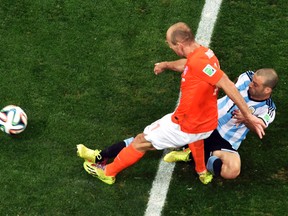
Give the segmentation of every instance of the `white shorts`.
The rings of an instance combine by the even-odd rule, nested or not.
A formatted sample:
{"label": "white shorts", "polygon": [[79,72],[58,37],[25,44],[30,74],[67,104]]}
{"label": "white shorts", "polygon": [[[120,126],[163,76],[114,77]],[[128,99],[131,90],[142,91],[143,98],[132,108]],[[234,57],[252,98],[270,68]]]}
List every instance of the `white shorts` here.
{"label": "white shorts", "polygon": [[180,126],[172,121],[171,116],[172,118],[172,113],[170,113],[161,118],[145,128],[143,133],[145,134],[145,139],[150,142],[152,143],[153,147],[159,150],[170,148],[178,148],[193,142],[200,140],[205,139],[210,136],[213,131],[195,134],[191,134],[181,131]]}

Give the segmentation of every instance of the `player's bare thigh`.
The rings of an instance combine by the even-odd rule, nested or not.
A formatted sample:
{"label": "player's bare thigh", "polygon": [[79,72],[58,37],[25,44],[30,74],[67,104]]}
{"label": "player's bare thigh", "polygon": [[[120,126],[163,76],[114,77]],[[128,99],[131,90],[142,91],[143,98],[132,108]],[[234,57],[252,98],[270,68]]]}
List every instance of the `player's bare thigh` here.
{"label": "player's bare thigh", "polygon": [[144,133],[140,133],[142,134],[138,134],[134,139],[132,143],[131,143],[135,149],[141,152],[145,152],[149,150],[156,150],[151,143],[152,142],[147,141],[145,138]]}
{"label": "player's bare thigh", "polygon": [[239,154],[237,153],[226,151],[220,150],[218,150],[213,152],[213,155],[219,157],[222,161],[221,176],[224,178],[229,179],[233,179],[237,177],[240,173],[241,167],[241,160]]}

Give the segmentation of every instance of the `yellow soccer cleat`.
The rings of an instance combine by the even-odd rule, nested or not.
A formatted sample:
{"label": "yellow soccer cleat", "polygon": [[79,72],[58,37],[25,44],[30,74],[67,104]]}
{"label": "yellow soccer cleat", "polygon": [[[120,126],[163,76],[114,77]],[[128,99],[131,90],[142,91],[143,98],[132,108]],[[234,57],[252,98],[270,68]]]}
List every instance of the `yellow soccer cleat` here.
{"label": "yellow soccer cleat", "polygon": [[93,150],[88,148],[82,144],[78,144],[77,147],[77,155],[82,158],[86,160],[93,161],[91,162],[95,163],[96,156],[99,161],[100,159],[101,161],[102,157],[100,154],[101,150]]}
{"label": "yellow soccer cleat", "polygon": [[206,172],[199,174],[199,178],[200,180],[203,184],[207,184],[211,182],[213,178],[213,176],[210,172],[206,171]]}
{"label": "yellow soccer cleat", "polygon": [[186,162],[190,161],[189,156],[191,152],[189,148],[188,148],[183,151],[172,151],[165,155],[164,157],[164,161],[167,162],[177,162],[179,161]]}
{"label": "yellow soccer cleat", "polygon": [[85,160],[85,163],[84,161],[83,166],[86,172],[87,172],[94,177],[98,178],[99,179],[105,183],[110,185],[115,183],[116,178],[112,176],[106,176],[104,170],[105,168],[106,167],[99,164],[92,163],[91,161]]}

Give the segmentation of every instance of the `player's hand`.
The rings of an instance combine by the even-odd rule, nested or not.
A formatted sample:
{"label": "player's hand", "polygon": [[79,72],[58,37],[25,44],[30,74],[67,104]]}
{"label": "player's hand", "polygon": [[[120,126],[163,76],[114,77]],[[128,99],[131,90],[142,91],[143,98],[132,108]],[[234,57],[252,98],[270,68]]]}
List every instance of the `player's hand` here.
{"label": "player's hand", "polygon": [[250,125],[253,125],[255,131],[259,137],[261,140],[265,134],[264,130],[266,127],[265,123],[259,118],[251,114],[248,121],[252,124]]}
{"label": "player's hand", "polygon": [[259,118],[253,115],[250,116],[250,118],[245,118],[242,114],[240,110],[234,110],[232,113],[233,117],[236,121],[236,125],[238,128],[239,124],[245,124],[247,127],[255,132],[256,132],[260,139],[262,139],[265,134],[264,130],[266,127],[265,123]]}
{"label": "player's hand", "polygon": [[232,113],[233,117],[236,121],[236,125],[238,126],[240,124],[245,123],[243,124],[247,123],[246,119],[245,118],[242,114],[240,110],[234,110]]}
{"label": "player's hand", "polygon": [[167,63],[165,62],[161,62],[159,63],[155,63],[154,68],[154,73],[157,75],[161,73],[166,69],[167,65]]}

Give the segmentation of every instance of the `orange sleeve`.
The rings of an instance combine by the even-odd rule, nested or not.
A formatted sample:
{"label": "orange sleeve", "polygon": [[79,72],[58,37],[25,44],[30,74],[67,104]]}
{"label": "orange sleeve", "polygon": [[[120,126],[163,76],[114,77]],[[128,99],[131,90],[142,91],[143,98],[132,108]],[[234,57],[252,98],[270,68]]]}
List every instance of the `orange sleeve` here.
{"label": "orange sleeve", "polygon": [[211,85],[215,85],[222,77],[224,73],[218,66],[213,66],[207,62],[205,61],[202,62],[197,64],[193,63],[188,65],[195,71],[197,76],[204,81],[205,81],[211,84]]}

